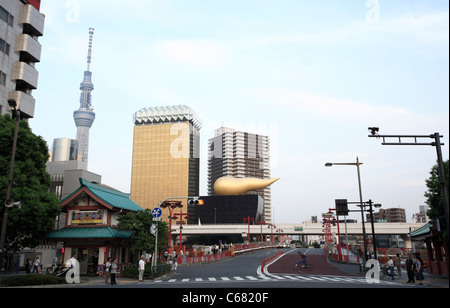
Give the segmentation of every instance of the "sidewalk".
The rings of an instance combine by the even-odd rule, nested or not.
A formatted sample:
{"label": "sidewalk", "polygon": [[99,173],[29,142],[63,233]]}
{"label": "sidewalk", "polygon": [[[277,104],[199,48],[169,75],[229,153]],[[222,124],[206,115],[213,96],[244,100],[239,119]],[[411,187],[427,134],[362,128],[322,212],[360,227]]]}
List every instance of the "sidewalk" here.
{"label": "sidewalk", "polygon": [[[423,286],[419,286],[416,281],[417,288],[418,287],[444,288],[449,288],[449,281],[448,277],[437,275],[430,274],[424,271],[424,276],[425,280],[423,282]],[[360,268],[359,264],[351,264],[347,263],[335,262],[328,260],[329,263],[342,271],[349,274],[359,276],[364,276],[364,274],[360,272]],[[396,276],[394,281],[400,283],[404,283],[406,286],[413,285],[415,284],[407,283],[407,275],[406,270],[402,270],[402,276]],[[384,277],[383,280],[388,281],[392,281],[391,277]]]}

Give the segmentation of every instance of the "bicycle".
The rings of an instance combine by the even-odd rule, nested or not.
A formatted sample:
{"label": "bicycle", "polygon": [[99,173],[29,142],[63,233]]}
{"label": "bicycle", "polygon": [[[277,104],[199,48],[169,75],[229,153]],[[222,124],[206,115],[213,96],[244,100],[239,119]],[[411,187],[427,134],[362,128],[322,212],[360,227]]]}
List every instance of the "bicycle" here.
{"label": "bicycle", "polygon": [[296,269],[298,271],[304,270],[308,271],[312,271],[313,267],[310,263],[302,264],[298,262],[294,265],[294,269]]}

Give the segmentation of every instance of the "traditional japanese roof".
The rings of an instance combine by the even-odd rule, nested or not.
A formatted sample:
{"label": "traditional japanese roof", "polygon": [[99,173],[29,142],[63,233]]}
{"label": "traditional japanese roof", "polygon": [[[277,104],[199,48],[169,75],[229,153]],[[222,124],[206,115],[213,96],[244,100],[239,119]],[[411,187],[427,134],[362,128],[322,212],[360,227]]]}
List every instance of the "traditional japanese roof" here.
{"label": "traditional japanese roof", "polygon": [[117,208],[125,210],[132,211],[136,212],[144,209],[142,208],[130,199],[130,194],[124,193],[107,186],[99,184],[95,184],[81,178],[80,177],[80,182],[81,186],[74,192],[63,200],[62,201],[62,206],[65,206],[77,196],[84,191],[99,202],[106,206],[110,208]]}
{"label": "traditional japanese roof", "polygon": [[410,237],[416,239],[414,240],[419,240],[424,238],[427,237],[431,236],[431,230],[432,224],[430,223],[428,223],[413,231],[408,234]]}
{"label": "traditional japanese roof", "polygon": [[55,231],[47,235],[47,239],[124,239],[132,237],[134,231],[130,231],[120,230],[116,228],[108,227],[79,227],[75,228],[64,228]]}

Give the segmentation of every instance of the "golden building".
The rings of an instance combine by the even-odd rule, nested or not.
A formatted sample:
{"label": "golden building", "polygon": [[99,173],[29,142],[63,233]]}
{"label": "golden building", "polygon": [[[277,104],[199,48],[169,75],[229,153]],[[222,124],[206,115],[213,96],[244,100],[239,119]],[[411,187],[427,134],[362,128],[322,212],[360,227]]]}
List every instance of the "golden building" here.
{"label": "golden building", "polygon": [[[199,132],[201,128],[201,121],[192,109],[186,106],[167,106],[161,107],[145,108],[135,113],[134,118],[135,125],[134,130],[131,190],[131,199],[144,209],[157,207],[160,202],[169,197],[178,197],[199,196]],[[184,214],[188,211],[186,199],[180,199],[184,206],[181,210]],[[165,208],[162,215],[163,221],[168,221],[169,211]],[[180,209],[175,209],[176,213],[180,213]]]}

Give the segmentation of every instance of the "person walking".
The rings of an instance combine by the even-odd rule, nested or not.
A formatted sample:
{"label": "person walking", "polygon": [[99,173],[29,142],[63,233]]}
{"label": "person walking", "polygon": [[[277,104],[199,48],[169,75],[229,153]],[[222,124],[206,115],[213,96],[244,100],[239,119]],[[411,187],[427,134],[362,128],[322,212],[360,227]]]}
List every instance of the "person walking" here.
{"label": "person walking", "polygon": [[118,264],[117,266],[117,261],[115,258],[111,264],[111,285],[117,284],[116,279]]}
{"label": "person walking", "polygon": [[141,257],[141,261],[140,259],[138,268],[139,274],[139,282],[143,282],[143,277],[145,269],[145,265],[144,256],[143,254]]}
{"label": "person walking", "polygon": [[33,270],[32,273],[39,273],[39,269],[40,261],[39,256],[36,256],[33,266]]}
{"label": "person walking", "polygon": [[411,255],[409,254],[408,253],[407,259],[405,265],[407,273],[408,279],[407,283],[415,283],[414,274],[415,266],[414,261]]}
{"label": "person walking", "polygon": [[395,267],[397,270],[399,278],[401,275],[401,258],[400,254],[397,253],[396,256],[396,258],[394,262]]}
{"label": "person walking", "polygon": [[111,257],[108,257],[104,267],[105,280],[105,284],[109,284],[108,283],[110,277],[111,271]]}

